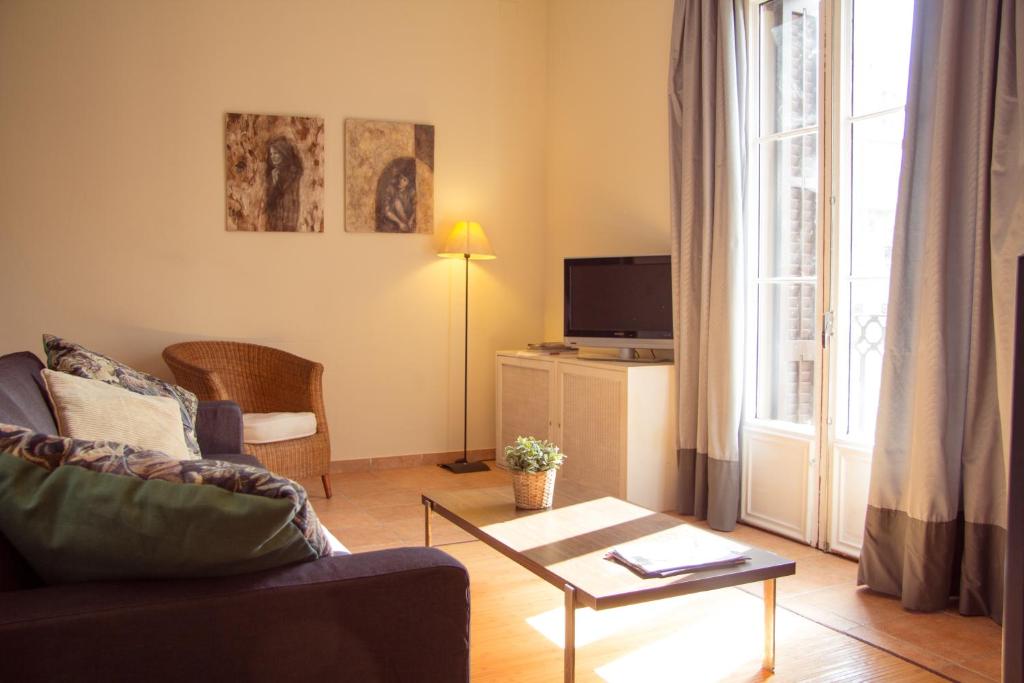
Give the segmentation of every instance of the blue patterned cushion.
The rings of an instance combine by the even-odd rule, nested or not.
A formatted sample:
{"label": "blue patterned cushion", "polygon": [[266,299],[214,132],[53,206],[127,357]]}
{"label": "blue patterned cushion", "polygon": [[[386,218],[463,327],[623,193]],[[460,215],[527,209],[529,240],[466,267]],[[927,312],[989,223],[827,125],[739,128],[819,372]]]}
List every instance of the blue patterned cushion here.
{"label": "blue patterned cushion", "polygon": [[43,577],[52,582],[117,578],[220,575],[247,572],[331,555],[331,544],[301,485],[261,468],[213,460],[178,460],[159,452],[111,442],[82,440],[40,434],[22,427],[0,424],[0,529]]}
{"label": "blue patterned cushion", "polygon": [[45,333],[43,339],[48,367],[52,370],[68,373],[80,377],[97,380],[120,387],[139,394],[174,398],[179,403],[186,446],[197,459],[201,454],[195,429],[198,406],[197,396],[185,389],[169,383],[156,377],[129,367],[101,354],[89,350],[79,345]]}

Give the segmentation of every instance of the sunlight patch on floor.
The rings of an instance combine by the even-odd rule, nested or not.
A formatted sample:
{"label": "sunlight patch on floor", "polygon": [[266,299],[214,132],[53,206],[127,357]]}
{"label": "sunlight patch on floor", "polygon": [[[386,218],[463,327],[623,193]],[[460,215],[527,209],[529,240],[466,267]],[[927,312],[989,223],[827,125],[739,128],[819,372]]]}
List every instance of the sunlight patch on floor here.
{"label": "sunlight patch on floor", "polygon": [[688,619],[685,611],[677,615],[678,626],[674,626],[663,638],[637,646],[624,655],[597,668],[595,672],[601,679],[610,683],[630,683],[640,680],[651,683],[663,681],[720,681],[741,672],[753,671],[763,652],[763,632],[758,609],[756,615],[747,610],[726,610],[717,613],[702,614],[699,619]]}
{"label": "sunlight patch on floor", "polygon": [[[589,608],[579,608],[576,612],[575,642],[578,650],[607,638],[640,631],[654,621],[666,620],[670,623],[678,622],[678,629],[673,628],[673,633],[695,634],[714,631],[720,623],[725,631],[747,638],[753,638],[758,644],[751,652],[759,652],[762,635],[763,611],[760,599],[752,600],[735,589],[724,589],[723,593],[732,594],[725,610],[721,600],[712,601],[707,594],[683,596],[596,612]],[[562,648],[564,643],[564,609],[556,608],[527,618],[526,623],[552,643]]]}
{"label": "sunlight patch on floor", "polygon": [[[625,633],[642,626],[651,620],[667,613],[665,609],[656,610],[652,609],[640,610],[625,607],[611,611],[605,610],[598,613],[589,608],[579,608],[576,613],[575,640],[577,649],[599,642],[604,639]],[[533,629],[560,648],[564,646],[564,609],[558,608],[527,618],[527,622]]]}

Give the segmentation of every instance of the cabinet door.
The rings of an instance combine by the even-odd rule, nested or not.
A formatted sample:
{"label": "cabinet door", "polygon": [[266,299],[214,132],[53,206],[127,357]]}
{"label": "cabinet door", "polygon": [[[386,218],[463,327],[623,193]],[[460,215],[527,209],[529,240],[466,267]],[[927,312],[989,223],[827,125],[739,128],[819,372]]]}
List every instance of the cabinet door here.
{"label": "cabinet door", "polygon": [[531,436],[541,439],[554,439],[551,429],[554,385],[554,362],[540,361],[499,356],[497,362],[497,397],[496,462],[501,467],[505,467],[504,448],[514,442],[518,436]]}
{"label": "cabinet door", "polygon": [[558,381],[560,400],[557,424],[558,443],[567,456],[559,476],[567,480],[622,498],[626,497],[626,405],[627,375],[623,372],[566,363],[558,363]]}

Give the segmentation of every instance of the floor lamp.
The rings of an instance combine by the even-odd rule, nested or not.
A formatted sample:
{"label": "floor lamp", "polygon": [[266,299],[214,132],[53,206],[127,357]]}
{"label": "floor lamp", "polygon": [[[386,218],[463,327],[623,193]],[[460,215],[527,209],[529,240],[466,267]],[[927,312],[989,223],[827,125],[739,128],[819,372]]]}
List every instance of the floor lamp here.
{"label": "floor lamp", "polygon": [[464,407],[463,454],[462,458],[452,463],[439,465],[455,474],[488,471],[488,466],[482,462],[468,462],[468,331],[469,297],[469,260],[490,260],[496,257],[480,224],[469,221],[460,221],[453,228],[439,256],[445,258],[460,258],[464,260],[465,268],[465,310],[464,359]]}

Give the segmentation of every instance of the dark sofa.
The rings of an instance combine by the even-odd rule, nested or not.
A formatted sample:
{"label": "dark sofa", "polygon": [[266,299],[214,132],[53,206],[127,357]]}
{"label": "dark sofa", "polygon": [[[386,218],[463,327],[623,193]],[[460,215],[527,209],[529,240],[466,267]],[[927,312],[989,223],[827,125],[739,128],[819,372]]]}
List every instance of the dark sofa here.
{"label": "dark sofa", "polygon": [[[468,576],[462,564],[435,548],[406,548],[336,556],[279,569],[231,577],[186,580],[116,581],[44,586],[10,543],[0,533],[0,681],[178,681],[182,680],[283,681],[293,680],[459,682],[469,679],[469,611]],[[0,421],[55,435],[57,431],[39,372],[43,366],[33,354],[24,352],[0,357]],[[241,412],[231,402],[201,402],[196,426],[204,456],[240,462],[255,461],[241,453]]]}

